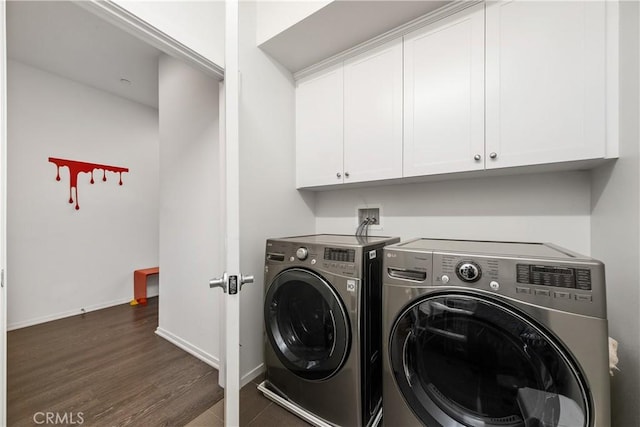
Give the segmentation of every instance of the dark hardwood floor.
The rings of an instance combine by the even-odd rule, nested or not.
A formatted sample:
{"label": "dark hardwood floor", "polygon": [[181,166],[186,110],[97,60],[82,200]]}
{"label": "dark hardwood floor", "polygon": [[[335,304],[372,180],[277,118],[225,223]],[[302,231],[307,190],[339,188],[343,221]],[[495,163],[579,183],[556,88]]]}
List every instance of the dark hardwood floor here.
{"label": "dark hardwood floor", "polygon": [[49,412],[58,417],[59,424],[78,425],[82,419],[84,426],[184,426],[211,407],[223,397],[223,391],[218,385],[218,371],[153,333],[158,325],[158,298],[150,298],[147,306],[131,307],[126,304],[9,332],[7,336],[8,426],[34,426],[42,423]]}

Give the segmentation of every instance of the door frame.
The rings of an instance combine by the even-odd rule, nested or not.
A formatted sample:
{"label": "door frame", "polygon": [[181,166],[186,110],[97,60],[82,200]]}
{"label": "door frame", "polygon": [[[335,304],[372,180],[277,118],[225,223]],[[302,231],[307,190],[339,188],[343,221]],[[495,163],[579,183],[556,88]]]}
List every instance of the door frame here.
{"label": "door frame", "polygon": [[73,3],[85,9],[143,41],[169,55],[180,59],[219,80],[223,80],[225,73],[223,68],[210,60],[131,13],[122,7],[111,1],[89,0],[69,0]]}
{"label": "door frame", "polygon": [[0,424],[6,425],[7,407],[7,377],[6,354],[7,345],[6,322],[6,289],[5,285],[6,265],[6,223],[7,201],[6,180],[7,166],[7,92],[6,67],[7,66],[6,49],[6,0],[0,0]]}
{"label": "door frame", "polygon": [[[233,73],[221,86],[220,115],[221,185],[223,192],[223,209],[225,236],[225,265],[228,271],[240,277],[239,270],[239,131],[238,22],[238,0],[226,0],[225,15],[225,60]],[[6,91],[7,87],[6,70],[7,63],[6,16],[6,0],[0,0],[0,425],[6,425],[7,411],[6,316],[6,290],[4,278],[6,274],[6,219],[7,197],[6,185],[7,159],[7,100]],[[224,80],[226,72],[223,68],[114,3],[110,1],[89,0],[69,0],[77,5],[169,55],[180,59],[220,81]],[[239,295],[226,295],[221,305],[223,314],[220,327],[224,337],[220,347],[220,382],[225,388],[225,425],[239,425]],[[206,285],[207,277],[202,281]]]}

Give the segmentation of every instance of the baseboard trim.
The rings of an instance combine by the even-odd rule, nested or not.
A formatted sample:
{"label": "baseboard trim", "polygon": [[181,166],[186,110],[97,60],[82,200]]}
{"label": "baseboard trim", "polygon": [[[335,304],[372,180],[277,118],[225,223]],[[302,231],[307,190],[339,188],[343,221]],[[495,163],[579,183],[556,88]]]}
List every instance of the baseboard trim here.
{"label": "baseboard trim", "polygon": [[[97,304],[63,312],[53,314],[23,321],[11,323],[7,323],[7,331],[10,331],[36,325],[73,316],[115,306],[118,305],[130,302],[130,298],[125,298]],[[150,298],[155,295],[149,295]]]}
{"label": "baseboard trim", "polygon": [[242,387],[249,383],[260,375],[265,371],[265,368],[264,363],[262,363],[241,377],[240,386],[241,387]]}
{"label": "baseboard trim", "polygon": [[220,369],[220,359],[214,356],[185,340],[160,327],[158,327],[155,332],[159,336],[180,348],[190,354],[218,370]]}

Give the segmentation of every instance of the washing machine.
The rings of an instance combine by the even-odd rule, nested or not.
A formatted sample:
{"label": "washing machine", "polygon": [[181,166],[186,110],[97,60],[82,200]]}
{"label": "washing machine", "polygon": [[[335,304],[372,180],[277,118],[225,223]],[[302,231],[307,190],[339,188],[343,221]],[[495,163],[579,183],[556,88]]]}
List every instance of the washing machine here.
{"label": "washing machine", "polygon": [[384,251],[383,308],[383,400],[384,424],[390,426],[514,426],[610,427],[610,410],[608,362],[608,329],[606,311],[604,266],[601,262],[550,244],[532,243],[418,239],[387,247]]}
{"label": "washing machine", "polygon": [[275,239],[266,241],[264,318],[266,379],[260,388],[268,397],[315,425],[368,426],[375,424],[380,419],[382,391],[381,316],[382,250],[385,245],[399,242],[399,238],[338,235],[325,234]]}

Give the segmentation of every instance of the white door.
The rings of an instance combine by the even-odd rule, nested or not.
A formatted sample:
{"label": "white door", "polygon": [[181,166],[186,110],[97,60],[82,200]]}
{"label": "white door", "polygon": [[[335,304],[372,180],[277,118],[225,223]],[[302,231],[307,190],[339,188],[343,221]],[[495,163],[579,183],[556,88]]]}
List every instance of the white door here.
{"label": "white door", "polygon": [[226,426],[239,426],[240,358],[240,291],[244,282],[254,282],[252,277],[246,278],[240,274],[239,183],[239,52],[239,19],[238,2],[234,0],[227,0],[225,4],[225,79],[221,99],[224,105],[221,106],[221,144],[224,154],[221,158],[221,168],[224,172],[223,181],[223,202],[225,243],[224,247],[226,271],[223,276],[212,281],[214,285],[219,284],[225,289],[224,298],[224,321],[221,329],[223,358],[220,375],[224,389],[224,413]]}
{"label": "white door", "polygon": [[404,177],[484,169],[484,3],[469,8],[426,27],[406,35],[404,40]]}

